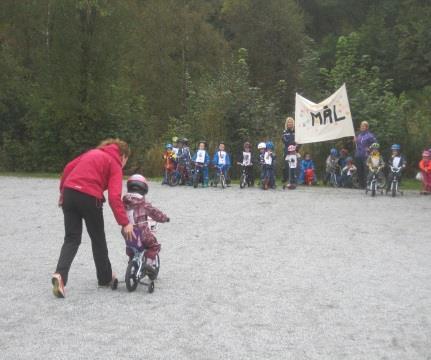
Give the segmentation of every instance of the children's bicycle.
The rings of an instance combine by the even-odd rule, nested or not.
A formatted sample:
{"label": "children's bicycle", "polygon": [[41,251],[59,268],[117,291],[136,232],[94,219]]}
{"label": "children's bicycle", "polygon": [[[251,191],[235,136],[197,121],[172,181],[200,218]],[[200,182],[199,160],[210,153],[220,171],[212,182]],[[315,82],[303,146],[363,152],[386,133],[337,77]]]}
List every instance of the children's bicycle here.
{"label": "children's bicycle", "polygon": [[399,184],[401,172],[401,168],[397,168],[392,166],[390,166],[390,168],[392,180],[390,184],[390,187],[387,189],[386,194],[390,191],[392,197],[396,197],[398,193],[402,195],[403,195],[403,192],[399,190]]}
{"label": "children's bicycle", "polygon": [[225,174],[224,176],[223,166],[216,165],[216,173],[213,180],[211,181],[210,185],[216,187],[220,183],[222,189],[223,189],[227,186],[226,179]]}
{"label": "children's bicycle", "polygon": [[331,167],[329,175],[329,185],[333,187],[339,187],[340,185],[338,179],[338,172],[336,167]]}
{"label": "children's bicycle", "polygon": [[129,262],[126,271],[125,277],[126,287],[129,292],[135,291],[138,285],[141,284],[148,287],[148,292],[153,293],[155,286],[153,281],[157,278],[160,266],[160,259],[157,254],[156,259],[155,271],[149,268],[146,262],[146,258],[144,255],[145,250],[141,251],[133,246],[126,246],[134,252],[134,256]]}
{"label": "children's bicycle", "polygon": [[[125,278],[126,287],[129,292],[135,291],[138,285],[141,284],[147,286],[149,294],[153,292],[155,287],[154,282],[157,278],[160,267],[160,259],[158,255],[156,255],[156,262],[154,268],[148,265],[147,264],[147,259],[144,255],[146,248],[135,242],[126,241],[126,247],[133,253],[133,257],[129,261],[126,271]],[[157,223],[150,218],[148,220],[148,226],[150,226],[152,232],[156,231],[157,227]],[[134,233],[138,235],[138,230]]]}
{"label": "children's bicycle", "polygon": [[247,170],[247,166],[243,164],[238,162],[237,164],[241,166],[240,186],[241,189],[243,189],[247,184],[250,188],[251,183],[251,179],[249,177]]}
{"label": "children's bicycle", "polygon": [[175,170],[172,174],[170,178],[169,184],[172,186],[183,185],[187,183],[188,181],[188,175],[186,167],[186,165],[182,164],[177,164],[177,166]]}
{"label": "children's bicycle", "polygon": [[378,176],[379,174],[380,169],[376,169],[371,171],[371,178],[370,178],[368,186],[366,188],[365,192],[367,195],[369,191],[371,192],[371,196],[374,197],[378,191],[383,195],[383,193],[384,181]]}

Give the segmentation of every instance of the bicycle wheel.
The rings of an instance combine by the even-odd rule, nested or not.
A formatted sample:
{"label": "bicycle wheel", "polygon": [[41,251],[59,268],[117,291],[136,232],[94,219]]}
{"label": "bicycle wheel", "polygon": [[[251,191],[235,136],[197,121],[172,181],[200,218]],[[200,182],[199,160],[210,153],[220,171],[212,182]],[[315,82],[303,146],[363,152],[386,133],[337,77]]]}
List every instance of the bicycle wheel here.
{"label": "bicycle wheel", "polygon": [[224,175],[222,173],[220,176],[220,183],[223,190],[226,186],[226,180]]}
{"label": "bicycle wheel", "polygon": [[134,291],[137,287],[139,281],[137,277],[138,265],[135,261],[130,261],[127,267],[126,272],[125,278],[126,286],[127,290],[130,292]]}
{"label": "bicycle wheel", "polygon": [[193,176],[193,187],[196,188],[198,187],[200,174],[195,172]]}
{"label": "bicycle wheel", "polygon": [[246,186],[247,182],[247,178],[246,174],[242,174],[240,178],[240,188],[242,189]]}
{"label": "bicycle wheel", "polygon": [[172,173],[171,174],[169,178],[169,185],[172,186],[177,186],[179,183],[180,178],[180,174],[176,171]]}
{"label": "bicycle wheel", "polygon": [[391,193],[392,197],[395,197],[397,193],[398,188],[398,184],[397,181],[392,181],[391,186]]}
{"label": "bicycle wheel", "polygon": [[330,181],[330,185],[333,187],[337,187],[338,186],[337,182],[336,175],[335,173],[331,173]]}
{"label": "bicycle wheel", "polygon": [[373,180],[371,184],[371,195],[373,198],[376,194],[376,189],[377,181],[375,180]]}

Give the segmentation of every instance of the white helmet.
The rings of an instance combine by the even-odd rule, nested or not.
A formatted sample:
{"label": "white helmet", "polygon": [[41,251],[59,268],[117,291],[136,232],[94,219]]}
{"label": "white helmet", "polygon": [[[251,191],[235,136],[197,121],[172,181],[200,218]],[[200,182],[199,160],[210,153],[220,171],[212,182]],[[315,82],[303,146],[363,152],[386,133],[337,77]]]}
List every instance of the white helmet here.
{"label": "white helmet", "polygon": [[257,147],[259,150],[262,149],[266,149],[266,143],[264,142],[260,142]]}

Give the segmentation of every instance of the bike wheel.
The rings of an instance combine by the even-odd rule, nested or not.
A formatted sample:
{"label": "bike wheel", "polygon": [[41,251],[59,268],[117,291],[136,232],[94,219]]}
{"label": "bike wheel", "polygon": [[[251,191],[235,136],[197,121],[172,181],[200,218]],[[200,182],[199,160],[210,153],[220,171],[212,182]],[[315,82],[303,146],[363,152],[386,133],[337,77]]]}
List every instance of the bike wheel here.
{"label": "bike wheel", "polygon": [[242,174],[240,178],[240,188],[242,189],[246,186],[247,182],[246,175],[244,174]]}
{"label": "bike wheel", "polygon": [[136,290],[139,281],[137,277],[138,267],[139,269],[138,264],[134,261],[130,261],[127,267],[125,277],[126,287],[129,292]]}
{"label": "bike wheel", "polygon": [[391,193],[392,197],[395,197],[397,193],[398,187],[398,185],[396,181],[393,181],[391,185]]}
{"label": "bike wheel", "polygon": [[171,174],[169,178],[169,185],[172,186],[177,186],[179,183],[180,178],[180,174],[177,172],[175,172]]}
{"label": "bike wheel", "polygon": [[371,185],[371,195],[373,198],[376,194],[376,183],[374,180]]}
{"label": "bike wheel", "polygon": [[222,174],[220,177],[220,183],[223,190],[226,186],[226,180],[224,175]]}
{"label": "bike wheel", "polygon": [[193,187],[196,188],[198,187],[199,179],[199,174],[196,174],[196,172],[193,176]]}

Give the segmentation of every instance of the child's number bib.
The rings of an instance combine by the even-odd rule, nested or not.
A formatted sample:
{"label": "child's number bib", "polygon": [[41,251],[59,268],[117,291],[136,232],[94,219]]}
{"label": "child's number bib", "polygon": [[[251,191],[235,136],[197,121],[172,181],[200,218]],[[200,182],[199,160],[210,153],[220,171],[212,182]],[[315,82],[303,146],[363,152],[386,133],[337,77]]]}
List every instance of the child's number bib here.
{"label": "child's number bib", "polygon": [[272,157],[270,153],[269,152],[265,152],[264,159],[266,165],[272,165]]}
{"label": "child's number bib", "polygon": [[395,158],[394,156],[392,163],[393,167],[398,168],[399,168],[400,163],[401,161],[401,157],[396,156]]}
{"label": "child's number bib", "polygon": [[226,152],[224,151],[219,151],[218,154],[218,165],[226,165]]}
{"label": "child's number bib", "polygon": [[378,167],[380,163],[380,158],[378,157],[374,157],[374,155],[371,159],[371,163],[374,168],[377,168]]}
{"label": "child's number bib", "polygon": [[196,156],[196,162],[199,163],[204,163],[205,161],[205,152],[206,154],[205,150],[198,150]]}
{"label": "child's number bib", "polygon": [[251,153],[249,152],[243,152],[243,165],[245,166],[249,166],[251,163]]}
{"label": "child's number bib", "polygon": [[286,160],[288,161],[289,167],[290,168],[296,168],[297,166],[297,156],[295,155],[287,155],[285,159]]}

